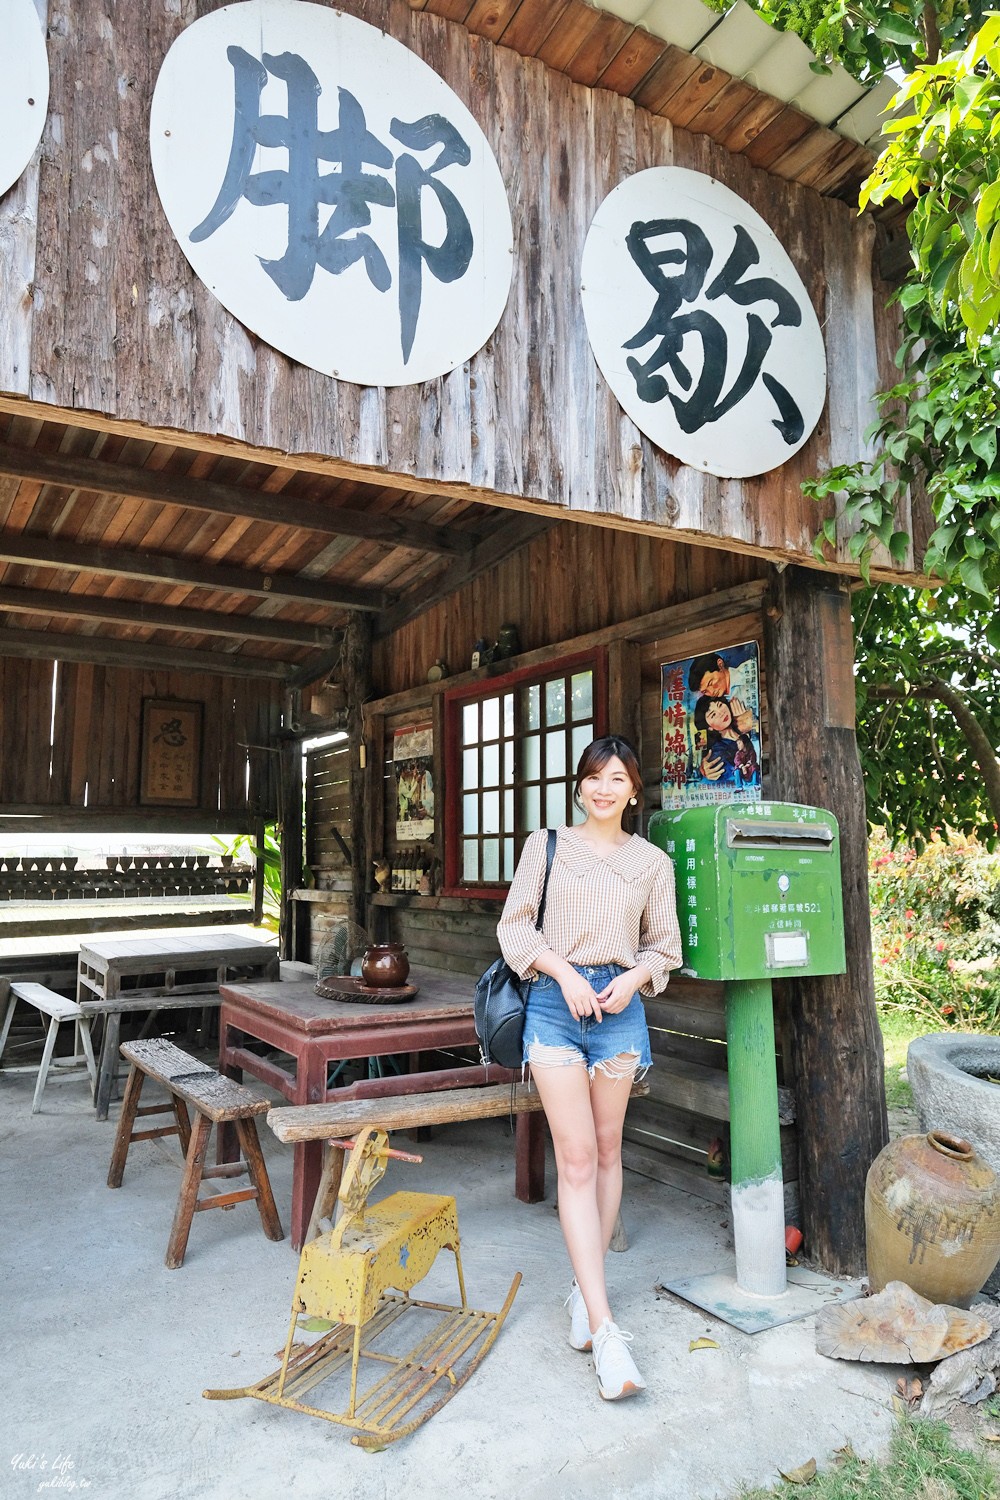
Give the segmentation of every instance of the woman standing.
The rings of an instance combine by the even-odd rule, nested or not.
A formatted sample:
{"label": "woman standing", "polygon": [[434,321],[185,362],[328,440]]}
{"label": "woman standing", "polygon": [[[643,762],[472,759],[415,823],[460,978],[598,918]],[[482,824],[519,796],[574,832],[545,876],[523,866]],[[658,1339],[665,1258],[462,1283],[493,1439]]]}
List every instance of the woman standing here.
{"label": "woman standing", "polygon": [[652,1064],[641,993],[655,995],[665,987],[669,971],[682,961],[670,858],[644,839],[622,829],[622,815],[642,799],[641,771],[634,750],[622,737],[610,736],[594,741],[583,753],[576,771],[575,800],[587,816],[582,825],[559,828],[541,932],[535,926],[545,872],[547,831],[538,829],[526,840],[497,931],[503,956],[521,977],[531,979],[524,1031],[524,1053],[545,1112],[555,1148],[560,1221],[574,1273],[569,1299],[572,1347],[593,1352],[601,1396],[611,1401],[638,1392],[645,1384],[627,1348],[632,1336],[617,1328],[608,1303],[604,1263],[620,1205],[622,1182],[621,1140],[632,1080]]}

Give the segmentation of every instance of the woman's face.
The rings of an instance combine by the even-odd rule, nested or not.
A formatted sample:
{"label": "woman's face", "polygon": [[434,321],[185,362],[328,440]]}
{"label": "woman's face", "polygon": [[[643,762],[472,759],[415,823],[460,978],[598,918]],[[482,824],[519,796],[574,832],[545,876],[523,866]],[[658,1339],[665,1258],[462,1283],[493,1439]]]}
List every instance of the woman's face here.
{"label": "woman's face", "polygon": [[620,822],[622,814],[634,793],[631,779],[622,761],[614,755],[597,771],[585,777],[581,782],[579,792],[581,802],[588,817],[600,822]]}
{"label": "woman's face", "polygon": [[715,700],[710,703],[706,710],[706,722],[708,727],[721,732],[729,728],[732,722],[732,716],[731,711],[727,703],[721,700]]}

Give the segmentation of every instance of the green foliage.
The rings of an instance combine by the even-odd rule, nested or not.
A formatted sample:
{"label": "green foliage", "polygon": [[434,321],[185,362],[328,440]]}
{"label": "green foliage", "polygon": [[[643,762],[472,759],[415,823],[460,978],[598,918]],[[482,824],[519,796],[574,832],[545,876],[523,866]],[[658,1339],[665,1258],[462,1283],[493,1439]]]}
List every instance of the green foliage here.
{"label": "green foliage", "polygon": [[220,839],[215,840],[221,852],[230,855],[239,862],[252,863],[262,854],[264,867],[264,903],[263,922],[277,932],[281,906],[281,852],[276,826],[272,824],[265,827],[263,849],[259,847],[251,836],[244,834],[238,836],[228,843]]}
{"label": "green foliage", "polygon": [[976,834],[990,845],[996,840],[996,818],[968,742],[950,710],[920,687],[930,672],[950,682],[976,717],[992,747],[1000,746],[1000,667],[995,649],[998,622],[995,610],[979,606],[971,593],[947,587],[929,592],[882,586],[855,595],[854,609],[857,644],[857,732],[870,822],[885,825],[894,841],[909,840],[919,849],[931,831],[949,828],[965,834]]}
{"label": "green foliage", "polygon": [[870,888],[876,1000],[883,1012],[904,1011],[920,1018],[925,1029],[996,1032],[1000,1027],[1000,855],[971,838],[933,836],[920,853],[910,847],[893,847],[883,830],[875,830],[870,847]]}
{"label": "green foliage", "polygon": [[983,1454],[958,1446],[945,1423],[929,1421],[902,1412],[899,1417],[885,1463],[869,1462],[856,1457],[849,1445],[837,1451],[832,1461],[810,1483],[781,1483],[771,1490],[742,1491],[741,1500],[766,1500],[777,1495],[782,1500],[872,1500],[996,1500],[1000,1487],[996,1470]]}

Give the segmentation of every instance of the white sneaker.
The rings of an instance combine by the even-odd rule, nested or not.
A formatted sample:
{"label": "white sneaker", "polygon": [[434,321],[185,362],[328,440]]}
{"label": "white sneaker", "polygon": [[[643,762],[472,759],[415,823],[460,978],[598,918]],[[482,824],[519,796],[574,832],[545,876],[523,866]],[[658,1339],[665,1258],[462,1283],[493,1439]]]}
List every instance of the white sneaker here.
{"label": "white sneaker", "polygon": [[589,1325],[589,1317],[583,1295],[575,1279],[572,1283],[570,1293],[565,1303],[570,1308],[571,1322],[569,1341],[572,1347],[578,1351],[589,1352],[592,1346],[592,1337]]}
{"label": "white sneaker", "polygon": [[638,1371],[626,1344],[632,1341],[632,1335],[621,1330],[609,1319],[605,1318],[598,1329],[593,1334],[593,1353],[601,1397],[606,1400],[615,1400],[635,1394],[645,1388],[646,1382]]}

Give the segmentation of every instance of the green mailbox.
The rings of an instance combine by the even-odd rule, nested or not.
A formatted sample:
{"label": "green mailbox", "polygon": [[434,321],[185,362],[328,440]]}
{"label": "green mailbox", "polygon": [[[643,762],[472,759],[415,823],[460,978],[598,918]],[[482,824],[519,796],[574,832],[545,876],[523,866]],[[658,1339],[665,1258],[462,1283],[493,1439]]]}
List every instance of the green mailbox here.
{"label": "green mailbox", "polygon": [[732,1314],[736,1299],[781,1298],[786,1290],[783,1187],[771,982],[772,978],[840,973],[846,970],[838,825],[831,813],[813,807],[772,802],[742,802],[655,813],[649,821],[648,838],[673,858],[685,972],[699,979],[725,981],[730,1128],[731,1203],[736,1254],[736,1288],[717,1292],[718,1277],[697,1278],[708,1285],[700,1301],[689,1288],[681,1294],[725,1318]]}
{"label": "green mailbox", "polygon": [[812,807],[772,802],[726,804],[655,813],[650,820],[648,838],[672,857],[675,866],[678,908],[686,970],[699,978],[725,981],[766,979],[787,974],[814,975],[845,972],[845,956],[838,825],[832,813]]}

